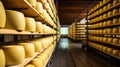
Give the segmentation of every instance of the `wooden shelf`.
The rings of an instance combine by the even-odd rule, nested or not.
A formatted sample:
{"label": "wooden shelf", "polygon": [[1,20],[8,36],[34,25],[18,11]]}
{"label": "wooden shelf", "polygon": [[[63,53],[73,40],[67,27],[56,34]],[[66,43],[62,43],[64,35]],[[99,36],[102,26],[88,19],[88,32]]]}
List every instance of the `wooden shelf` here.
{"label": "wooden shelf", "polygon": [[120,15],[120,13],[119,13],[115,15],[113,15],[111,16],[101,20],[95,21],[97,22],[87,23],[91,25],[92,24],[98,23],[104,21],[108,20],[112,18],[119,17]]}
{"label": "wooden shelf", "polygon": [[32,17],[36,19],[35,20],[41,21],[43,23],[49,26],[53,26],[38,12],[33,6],[30,6],[32,5],[28,3],[27,0],[13,0],[15,1],[11,0],[2,0],[5,7],[7,9],[17,10],[23,13],[24,13],[24,15],[28,17]]}
{"label": "wooden shelf", "polygon": [[109,53],[102,50],[101,50],[91,47],[92,48],[97,50],[108,55],[118,59],[120,60],[120,57],[118,56],[114,56],[114,55]]}
{"label": "wooden shelf", "polygon": [[43,33],[33,32],[33,33],[28,31],[24,31],[20,32],[16,30],[8,29],[0,29],[0,34],[3,35],[53,35],[51,34]]}
{"label": "wooden shelf", "polygon": [[120,3],[119,3],[114,6],[110,8],[105,11],[104,11],[101,13],[93,17],[92,17],[88,19],[92,19],[101,15],[111,10],[120,6]]}
{"label": "wooden shelf", "polygon": [[90,15],[104,6],[113,1],[114,0],[110,0],[108,1],[101,6],[95,10],[89,13],[88,15]]}
{"label": "wooden shelf", "polygon": [[120,45],[119,44],[115,44],[106,42],[93,40],[91,40],[89,41],[95,42],[104,43],[105,44],[109,44],[111,46],[115,46],[113,47],[117,46],[115,47],[120,47]]}
{"label": "wooden shelf", "polygon": [[107,26],[103,26],[96,28],[88,28],[89,30],[93,29],[97,29],[108,28],[113,27],[120,26],[120,23],[115,23],[117,24],[111,24]]}
{"label": "wooden shelf", "polygon": [[99,33],[93,34],[87,33],[90,35],[120,35],[120,33],[101,33],[97,34]]}

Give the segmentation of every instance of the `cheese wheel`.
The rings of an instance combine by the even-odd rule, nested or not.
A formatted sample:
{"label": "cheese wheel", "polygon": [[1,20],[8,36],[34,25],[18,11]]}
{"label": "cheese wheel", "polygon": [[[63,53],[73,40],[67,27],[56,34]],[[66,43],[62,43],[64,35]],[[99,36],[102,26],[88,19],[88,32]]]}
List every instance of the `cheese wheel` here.
{"label": "cheese wheel", "polygon": [[106,11],[107,10],[107,6],[104,6],[103,9],[103,11]]}
{"label": "cheese wheel", "polygon": [[107,25],[109,25],[113,24],[112,20],[108,20],[107,23]]}
{"label": "cheese wheel", "polygon": [[25,51],[25,58],[28,58],[33,56],[35,52],[34,44],[30,43],[18,43],[18,44],[23,46]]}
{"label": "cheese wheel", "polygon": [[37,2],[36,6],[36,10],[40,13],[43,14],[43,6],[41,2]]}
{"label": "cheese wheel", "polygon": [[40,58],[36,58],[32,60],[31,64],[32,64],[36,67],[42,67],[43,63],[42,65],[42,60],[38,59]]}
{"label": "cheese wheel", "polygon": [[6,20],[6,16],[4,7],[1,0],[0,1],[0,28],[4,28],[5,26]]}
{"label": "cheese wheel", "polygon": [[0,67],[5,67],[5,57],[4,53],[2,49],[0,49],[0,59],[1,63],[0,61]]}
{"label": "cheese wheel", "polygon": [[41,22],[36,22],[36,32],[43,33],[43,26]]}
{"label": "cheese wheel", "polygon": [[48,0],[41,0],[44,5],[47,1]]}
{"label": "cheese wheel", "polygon": [[112,53],[113,49],[111,48],[107,48],[107,52],[110,53]]}
{"label": "cheese wheel", "polygon": [[107,33],[110,34],[108,33],[112,33],[112,29],[107,29]]}
{"label": "cheese wheel", "polygon": [[108,38],[108,42],[107,40],[108,43],[113,43],[113,39],[112,38]]}
{"label": "cheese wheel", "polygon": [[113,6],[119,3],[119,0],[114,0],[113,2]]}
{"label": "cheese wheel", "polygon": [[119,33],[119,28],[113,28],[113,33]]}
{"label": "cheese wheel", "polygon": [[112,11],[109,11],[107,15],[109,17],[111,17],[112,13],[113,15]]}
{"label": "cheese wheel", "polygon": [[25,52],[23,46],[11,45],[9,46],[3,46],[2,49],[4,50],[6,61],[6,65],[15,65],[19,64],[24,60],[25,56]]}
{"label": "cheese wheel", "polygon": [[103,51],[107,52],[105,51],[107,51],[107,47],[103,47]]}
{"label": "cheese wheel", "polygon": [[115,14],[119,13],[119,9],[113,9],[113,15],[117,15]]}
{"label": "cheese wheel", "polygon": [[19,31],[23,31],[25,28],[25,21],[24,14],[20,12],[12,10],[6,10],[6,23],[5,28],[10,29],[14,29]]}
{"label": "cheese wheel", "polygon": [[119,50],[113,50],[112,54],[116,56],[119,56]]}
{"label": "cheese wheel", "polygon": [[36,0],[26,0],[34,7],[36,7]]}
{"label": "cheese wheel", "polygon": [[109,3],[107,6],[108,10],[109,9],[114,5],[111,3]]}
{"label": "cheese wheel", "polygon": [[114,18],[113,20],[113,24],[119,23],[119,18]]}
{"label": "cheese wheel", "polygon": [[118,44],[119,43],[119,39],[118,38],[114,38],[113,40],[113,44]]}
{"label": "cheese wheel", "polygon": [[35,52],[40,52],[42,50],[42,46],[43,46],[41,42],[39,41],[40,42],[36,41],[30,41],[34,44],[35,50]]}
{"label": "cheese wheel", "polygon": [[36,57],[38,58],[42,61],[42,65],[44,65],[46,61],[46,56],[42,55],[40,55]]}
{"label": "cheese wheel", "polygon": [[25,17],[26,23],[25,31],[26,29],[26,31],[35,32],[36,28],[36,26],[34,18],[29,17]]}
{"label": "cheese wheel", "polygon": [[24,67],[34,67],[36,66],[32,64],[28,64]]}

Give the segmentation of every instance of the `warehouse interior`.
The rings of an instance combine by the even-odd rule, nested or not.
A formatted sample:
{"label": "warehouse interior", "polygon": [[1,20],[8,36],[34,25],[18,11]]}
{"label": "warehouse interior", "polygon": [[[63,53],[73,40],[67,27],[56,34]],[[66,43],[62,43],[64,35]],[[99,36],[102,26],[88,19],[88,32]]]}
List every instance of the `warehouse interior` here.
{"label": "warehouse interior", "polygon": [[120,67],[120,0],[13,0],[0,0],[0,67]]}

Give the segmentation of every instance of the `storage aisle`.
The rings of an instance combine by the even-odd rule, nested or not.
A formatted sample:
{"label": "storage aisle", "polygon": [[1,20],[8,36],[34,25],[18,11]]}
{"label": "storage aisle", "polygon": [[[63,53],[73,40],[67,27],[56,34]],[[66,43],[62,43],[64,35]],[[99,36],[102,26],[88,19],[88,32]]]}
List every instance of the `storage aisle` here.
{"label": "storage aisle", "polygon": [[75,43],[66,38],[61,38],[59,44],[58,44],[55,52],[54,53],[54,57],[53,57],[51,62],[52,62],[50,66],[48,67],[117,67],[113,65],[109,62],[103,58],[97,55],[95,55],[95,53],[84,51],[86,50],[81,49],[80,43]]}

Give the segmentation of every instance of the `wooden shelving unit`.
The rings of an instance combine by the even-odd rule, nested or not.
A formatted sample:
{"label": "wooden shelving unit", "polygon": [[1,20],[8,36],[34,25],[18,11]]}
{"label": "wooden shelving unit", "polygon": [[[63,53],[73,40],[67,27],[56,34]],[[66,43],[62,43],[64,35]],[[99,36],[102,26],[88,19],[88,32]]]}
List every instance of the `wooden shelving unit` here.
{"label": "wooden shelving unit", "polygon": [[[97,6],[93,7],[97,9],[91,9],[93,10],[89,12],[88,17],[88,25],[91,25],[87,28],[88,32],[88,39],[87,43],[88,47],[90,47],[97,50],[96,52],[100,53],[98,52],[100,52],[104,54],[108,55],[120,60],[120,57],[118,56],[114,56],[111,52],[111,54],[107,52],[103,51],[103,47],[102,49],[100,49],[97,47],[95,46],[97,45],[105,47],[114,49],[115,50],[120,50],[120,44],[119,46],[120,42],[118,41],[119,39],[120,31],[118,29],[120,26],[120,22],[118,21],[114,22],[114,23],[108,25],[107,23],[107,25],[103,24],[108,22],[106,21],[112,20],[112,23],[114,18],[115,20],[115,18],[119,19],[120,17],[120,11],[117,13],[113,15],[109,16],[108,17],[108,12],[112,11],[112,13],[114,9],[119,9],[120,3],[116,3],[115,5],[112,5],[112,7],[108,8],[100,13],[100,12],[96,14],[94,13],[100,10],[101,9],[102,9],[109,4],[113,4],[113,1],[115,0],[109,0],[101,6],[98,7],[100,8],[96,8],[96,7]],[[112,39],[110,40],[117,39],[112,42],[108,42],[111,40],[108,41],[108,39],[105,39],[106,38]],[[107,16],[102,18],[103,19],[99,19],[105,14],[107,14]],[[117,33],[115,30],[118,30]],[[114,33],[113,31],[114,30]],[[109,32],[111,33],[108,33]],[[103,39],[104,37],[104,40]]]}

